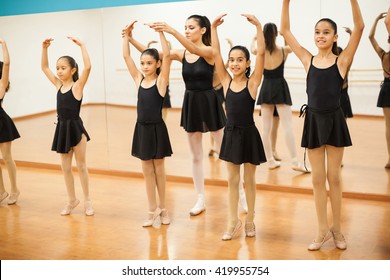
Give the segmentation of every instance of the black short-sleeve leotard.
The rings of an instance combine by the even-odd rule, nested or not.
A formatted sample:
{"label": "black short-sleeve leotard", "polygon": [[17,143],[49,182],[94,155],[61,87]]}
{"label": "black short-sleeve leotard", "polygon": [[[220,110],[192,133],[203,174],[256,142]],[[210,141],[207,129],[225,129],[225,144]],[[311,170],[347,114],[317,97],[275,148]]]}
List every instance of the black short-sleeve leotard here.
{"label": "black short-sleeve leotard", "polygon": [[230,88],[230,83],[226,95],[226,101],[227,123],[224,132],[222,144],[219,158],[226,161],[236,164],[249,163],[256,165],[266,162],[266,158],[261,138],[254,122],[253,116],[255,101],[250,94],[247,86],[239,92],[233,92]]}
{"label": "black short-sleeve leotard", "polygon": [[137,109],[137,121],[135,127],[133,139],[131,155],[143,160],[160,159],[173,155],[167,128],[162,118],[163,97],[159,94],[158,89],[156,84],[149,88],[142,88],[142,81],[141,81],[138,92]]}
{"label": "black short-sleeve leotard", "polygon": [[182,109],[181,118],[181,126],[188,132],[201,132],[216,131],[224,127],[226,123],[226,117],[221,102],[219,102],[213,88],[213,81],[214,65],[209,65],[204,58],[200,57],[194,62],[192,63],[187,62],[184,51],[182,62],[182,74],[185,85],[185,92]]}
{"label": "black short-sleeve leotard", "polygon": [[0,99],[0,143],[3,143],[12,141],[20,137],[19,133],[13,121],[5,111],[2,107],[2,105],[3,99]]}
{"label": "black short-sleeve leotard", "polygon": [[82,100],[77,100],[74,96],[72,88],[66,92],[62,93],[60,88],[57,93],[57,119],[58,119],[56,127],[53,141],[52,146],[52,151],[56,151],[58,153],[68,153],[72,147],[76,146],[81,140],[83,133],[89,142],[90,138],[86,130],[80,117],[80,111]]}
{"label": "black short-sleeve leotard", "polygon": [[313,56],[307,76],[307,86],[308,104],[305,109],[305,118],[301,146],[308,148],[316,148],[325,145],[330,145],[340,147],[351,146],[352,144],[349,132],[344,115],[340,107],[340,97],[342,90],[343,79],[339,72],[337,64],[337,57],[334,64],[326,69],[318,68],[313,65]]}

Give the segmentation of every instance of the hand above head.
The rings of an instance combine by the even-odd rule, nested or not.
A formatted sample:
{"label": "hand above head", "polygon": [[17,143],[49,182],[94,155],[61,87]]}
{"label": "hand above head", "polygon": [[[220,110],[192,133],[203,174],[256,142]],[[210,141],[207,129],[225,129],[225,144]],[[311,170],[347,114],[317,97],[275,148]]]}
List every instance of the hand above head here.
{"label": "hand above head", "polygon": [[4,43],[6,41],[4,39],[0,38],[0,44]]}
{"label": "hand above head", "polygon": [[381,19],[386,17],[387,13],[388,12],[383,12],[379,14],[376,19],[378,21]]}
{"label": "hand above head", "polygon": [[352,34],[352,30],[348,27],[342,27],[346,30],[344,31],[347,32],[350,36]]}
{"label": "hand above head", "polygon": [[79,46],[81,46],[83,43],[77,38],[70,36],[68,36],[66,37],[75,43]]}
{"label": "hand above head", "polygon": [[211,24],[212,25],[210,26],[215,28],[222,24],[224,22],[224,18],[222,17],[224,17],[228,14],[224,13],[226,14],[222,14],[220,15],[215,19],[214,20]]}
{"label": "hand above head", "polygon": [[165,22],[153,22],[151,23],[145,23],[145,25],[146,25],[153,29],[157,32],[166,32],[173,35],[174,29]]}
{"label": "hand above head", "polygon": [[139,21],[135,20],[130,23],[131,24],[126,25],[124,29],[122,29],[122,38],[126,37],[128,38],[132,38],[132,32],[134,28],[135,23]]}
{"label": "hand above head", "polygon": [[44,40],[42,44],[43,49],[44,48],[48,48],[51,44],[51,42],[55,39],[51,38],[48,38]]}
{"label": "hand above head", "polygon": [[258,19],[257,20],[256,16],[248,14],[240,14],[245,17],[246,17],[249,22],[256,26],[260,25],[260,23]]}

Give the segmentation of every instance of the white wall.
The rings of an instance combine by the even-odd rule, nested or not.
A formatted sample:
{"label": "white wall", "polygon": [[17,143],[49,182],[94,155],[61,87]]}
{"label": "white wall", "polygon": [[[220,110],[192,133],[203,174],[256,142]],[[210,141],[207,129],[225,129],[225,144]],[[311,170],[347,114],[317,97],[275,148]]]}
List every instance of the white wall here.
{"label": "white wall", "polygon": [[[249,46],[255,32],[254,27],[246,22],[240,13],[254,13],[263,23],[274,22],[279,26],[280,18],[281,0],[239,0],[207,0],[109,8],[79,11],[0,17],[0,36],[7,41],[11,57],[11,79],[12,87],[4,102],[4,107],[11,116],[16,117],[55,109],[55,90],[40,70],[41,41],[48,36],[55,39],[49,50],[49,57],[53,71],[56,59],[61,55],[68,54],[75,57],[81,66],[82,64],[79,48],[64,37],[69,34],[78,37],[86,43],[92,62],[91,75],[85,90],[84,103],[103,103],[131,105],[136,104],[136,96],[133,82],[125,67],[122,56],[121,43],[121,29],[133,19],[139,20],[133,35],[143,43],[158,39],[157,35],[142,23],[158,20],[164,20],[179,31],[184,30],[184,23],[187,17],[192,14],[207,15],[211,21],[220,13],[228,13],[225,22],[219,29],[220,38],[230,38],[234,43]],[[350,92],[354,114],[382,115],[381,110],[376,105],[380,82],[383,78],[380,63],[368,40],[368,35],[375,17],[388,9],[388,0],[359,0],[365,21],[366,27],[350,73]],[[352,26],[353,23],[348,0],[303,0],[291,2],[291,27],[300,43],[312,52],[316,50],[313,40],[314,24],[322,17],[330,17],[339,24],[339,45],[345,46],[349,36],[342,30],[342,26]],[[295,56],[291,54],[286,65],[286,77],[289,83],[294,105],[292,109],[297,110],[306,101],[305,84],[305,74],[300,63]],[[181,79],[181,63],[173,62],[170,85],[173,105],[177,108],[181,106],[184,85]],[[377,27],[377,39],[384,49],[388,48],[386,31],[382,20]],[[182,48],[172,36],[166,35],[173,48]],[[135,61],[139,61],[139,53],[135,50],[132,55]],[[228,46],[225,42],[222,48],[224,53],[228,53]]]}

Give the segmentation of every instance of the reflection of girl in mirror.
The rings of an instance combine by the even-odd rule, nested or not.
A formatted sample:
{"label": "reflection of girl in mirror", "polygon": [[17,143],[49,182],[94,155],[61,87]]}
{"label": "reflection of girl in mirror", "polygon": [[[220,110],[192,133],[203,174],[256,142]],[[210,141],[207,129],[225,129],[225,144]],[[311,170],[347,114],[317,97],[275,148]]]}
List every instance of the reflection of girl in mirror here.
{"label": "reflection of girl in mirror", "polygon": [[273,23],[266,23],[263,27],[266,47],[264,77],[260,90],[259,97],[257,104],[261,106],[261,112],[263,123],[263,138],[265,150],[267,155],[268,169],[274,169],[280,166],[280,162],[275,159],[274,155],[274,151],[271,139],[275,108],[277,109],[278,116],[285,131],[285,135],[286,145],[289,151],[291,158],[291,165],[292,169],[301,172],[310,172],[310,170],[304,166],[298,161],[293,130],[292,119],[292,113],[291,109],[292,101],[288,85],[284,77],[284,68],[287,57],[291,50],[288,45],[283,46],[279,46],[276,42],[278,34],[277,26]]}
{"label": "reflection of girl in mirror", "polygon": [[[390,51],[386,51],[380,47],[375,37],[376,30],[377,24],[380,19],[385,18],[389,15],[389,10],[388,13],[381,13],[377,16],[373,25],[370,32],[369,37],[371,43],[375,51],[378,55],[381,60],[382,68],[383,70],[384,80],[382,83],[379,95],[377,102],[377,107],[382,107],[383,109],[385,121],[385,130],[386,140],[387,144],[388,158],[385,168],[390,168]],[[390,45],[390,34],[389,32],[388,42]]]}
{"label": "reflection of girl in mirror", "polygon": [[181,120],[181,125],[187,133],[192,157],[192,168],[194,185],[198,195],[197,202],[190,211],[190,215],[197,215],[202,213],[205,209],[203,158],[202,133],[210,132],[217,144],[218,150],[220,149],[223,132],[223,128],[226,122],[225,114],[221,104],[218,100],[213,87],[218,85],[219,81],[214,78],[214,60],[211,47],[210,28],[210,23],[207,17],[198,15],[193,15],[186,19],[185,28],[185,36],[164,22],[155,22],[148,25],[156,31],[163,31],[173,35],[185,48],[178,50],[174,49],[170,51],[171,58],[183,63],[182,73],[186,89],[183,102]]}
{"label": "reflection of girl in mirror", "polygon": [[[10,205],[15,204],[17,201],[20,193],[17,187],[16,180],[16,166],[14,161],[12,157],[11,149],[12,141],[20,137],[20,136],[12,120],[4,110],[2,107],[2,103],[5,95],[9,88],[10,84],[9,79],[10,59],[6,43],[1,37],[0,42],[2,50],[3,58],[3,62],[0,61],[0,149],[5,163],[7,167],[8,172],[11,185],[11,193],[7,203]],[[1,167],[0,168],[0,202],[7,198],[9,194],[5,191],[4,184]]]}
{"label": "reflection of girl in mirror", "polygon": [[61,215],[69,215],[72,211],[80,202],[76,197],[74,185],[74,178],[72,172],[72,159],[74,154],[79,174],[84,196],[84,204],[85,214],[88,216],[95,215],[89,193],[89,178],[86,163],[86,154],[87,142],[90,138],[79,115],[83,96],[83,91],[89,76],[91,68],[91,64],[87,50],[84,44],[79,39],[72,37],[67,37],[73,42],[80,47],[84,65],[84,68],[79,77],[79,69],[75,60],[69,56],[63,56],[58,59],[56,65],[56,72],[57,76],[50,70],[48,59],[48,48],[51,44],[53,40],[52,38],[45,39],[42,44],[42,54],[41,67],[43,72],[49,80],[57,88],[57,111],[58,119],[52,146],[52,150],[61,154],[61,164],[64,175],[68,196],[68,203],[61,212]]}
{"label": "reflection of girl in mirror", "polygon": [[226,69],[221,54],[217,31],[217,27],[223,23],[225,14],[216,18],[212,24],[211,29],[212,45],[216,68],[216,71],[223,87],[226,100],[227,123],[224,132],[222,146],[220,152],[220,159],[226,161],[228,173],[228,200],[229,208],[227,229],[223,235],[221,240],[231,240],[238,232],[242,223],[238,216],[239,189],[241,164],[244,164],[244,177],[246,196],[248,208],[245,226],[246,237],[254,237],[256,233],[254,221],[254,213],[256,189],[255,176],[256,166],[263,162],[267,162],[261,138],[254,122],[253,115],[257,91],[262,79],[264,64],[265,43],[261,24],[255,16],[244,14],[243,16],[252,24],[256,27],[257,33],[257,46],[258,50],[256,58],[255,70],[250,76],[250,55],[248,49],[242,46],[235,46],[229,51],[228,62],[228,67],[233,76],[232,78]]}
{"label": "reflection of girl in mirror", "polygon": [[[168,109],[172,107],[171,104],[170,96],[169,92],[170,92],[169,88],[169,84],[168,84],[166,93],[164,97],[162,112],[162,116],[164,121],[166,121]],[[154,41],[150,41],[147,45],[147,48],[151,48],[151,45],[159,42],[152,40]],[[167,39],[167,43],[170,51],[171,48],[171,45],[169,41]]]}
{"label": "reflection of girl in mirror", "polygon": [[[165,196],[166,180],[164,162],[164,158],[172,155],[172,151],[167,128],[162,118],[162,104],[168,87],[170,67],[171,61],[169,55],[169,47],[163,32],[159,32],[163,52],[161,60],[159,56],[159,52],[153,48],[145,49],[142,53],[140,59],[140,65],[141,71],[139,71],[130,54],[129,40],[136,21],[132,21],[122,32],[123,40],[123,56],[130,74],[134,81],[138,92],[137,111],[137,121],[134,132],[132,147],[132,155],[140,159],[142,163],[142,168],[146,185],[146,189],[149,205],[149,216],[143,225],[145,227],[152,226],[156,218],[160,217],[162,224],[169,224],[170,220],[165,205]],[[159,204],[157,203],[156,194],[156,186],[159,197]]]}
{"label": "reflection of girl in mirror", "polygon": [[[302,106],[301,112],[305,114],[305,118],[301,145],[308,149],[308,154],[312,167],[312,180],[314,197],[317,215],[318,231],[314,241],[308,246],[308,250],[319,250],[326,241],[333,237],[334,243],[338,249],[347,249],[347,244],[341,230],[341,208],[342,194],[340,174],[344,148],[352,144],[346,121],[340,105],[340,96],[342,91],[343,81],[346,76],[360,41],[364,28],[364,24],[359,5],[357,0],[350,0],[354,25],[348,44],[340,55],[336,56],[338,34],[336,22],[328,18],[321,19],[315,24],[314,40],[318,50],[317,54],[313,55],[305,48],[301,46],[290,30],[290,23],[289,8],[290,0],[283,0],[283,4],[281,20],[281,31],[287,43],[302,63],[307,73],[307,88],[308,102],[307,106]],[[327,205],[328,195],[326,185],[327,180],[329,185],[329,196],[332,210],[333,226],[329,227],[327,216]]]}

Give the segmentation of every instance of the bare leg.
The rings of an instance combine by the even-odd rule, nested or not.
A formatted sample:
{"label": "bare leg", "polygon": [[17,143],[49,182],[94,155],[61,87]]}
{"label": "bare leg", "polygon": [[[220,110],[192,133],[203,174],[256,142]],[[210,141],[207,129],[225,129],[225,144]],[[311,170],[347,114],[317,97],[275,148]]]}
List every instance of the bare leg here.
{"label": "bare leg", "polygon": [[153,225],[155,219],[161,214],[161,210],[159,209],[157,205],[156,190],[156,177],[155,168],[153,160],[145,160],[147,161],[142,160],[142,168],[146,187],[146,191],[147,195],[149,211],[148,212],[148,220],[146,220],[143,224],[144,227],[151,226]]}
{"label": "bare leg", "polygon": [[262,138],[266,155],[267,161],[268,161],[269,169],[273,169],[280,166],[280,162],[275,161],[274,157],[273,156],[271,142],[271,129],[273,121],[273,117],[274,105],[272,104],[262,104],[261,107],[262,116],[263,124],[263,131]]}
{"label": "bare leg", "polygon": [[319,242],[322,240],[329,230],[329,227],[327,219],[327,198],[326,181],[325,158],[325,145],[318,148],[312,149],[308,149],[308,154],[310,161],[312,165],[312,180],[314,197],[317,216],[318,230],[317,237],[315,238],[315,242]]}
{"label": "bare leg", "polygon": [[280,161],[281,159],[278,154],[276,150],[277,136],[279,126],[280,118],[277,116],[273,116],[272,126],[271,131],[271,143],[273,158],[274,156],[275,160]]}
{"label": "bare leg", "polygon": [[385,121],[385,133],[387,146],[388,156],[388,160],[386,166],[386,168],[390,168],[390,107],[387,107],[383,108],[383,109]]}
{"label": "bare leg", "polygon": [[11,150],[12,142],[4,142],[6,143],[1,143],[0,146],[4,161],[8,172],[11,185],[11,189],[10,200],[15,200],[14,204],[15,202],[16,204],[17,196],[19,195],[19,191],[17,187],[16,172],[17,174],[15,162],[12,157]]}
{"label": "bare leg", "polygon": [[63,172],[68,198],[68,203],[62,211],[61,210],[61,215],[69,215],[74,208],[79,204],[79,200],[76,198],[74,184],[74,177],[72,171],[72,166],[73,150],[71,149],[68,153],[64,154],[61,154],[61,167]]}

